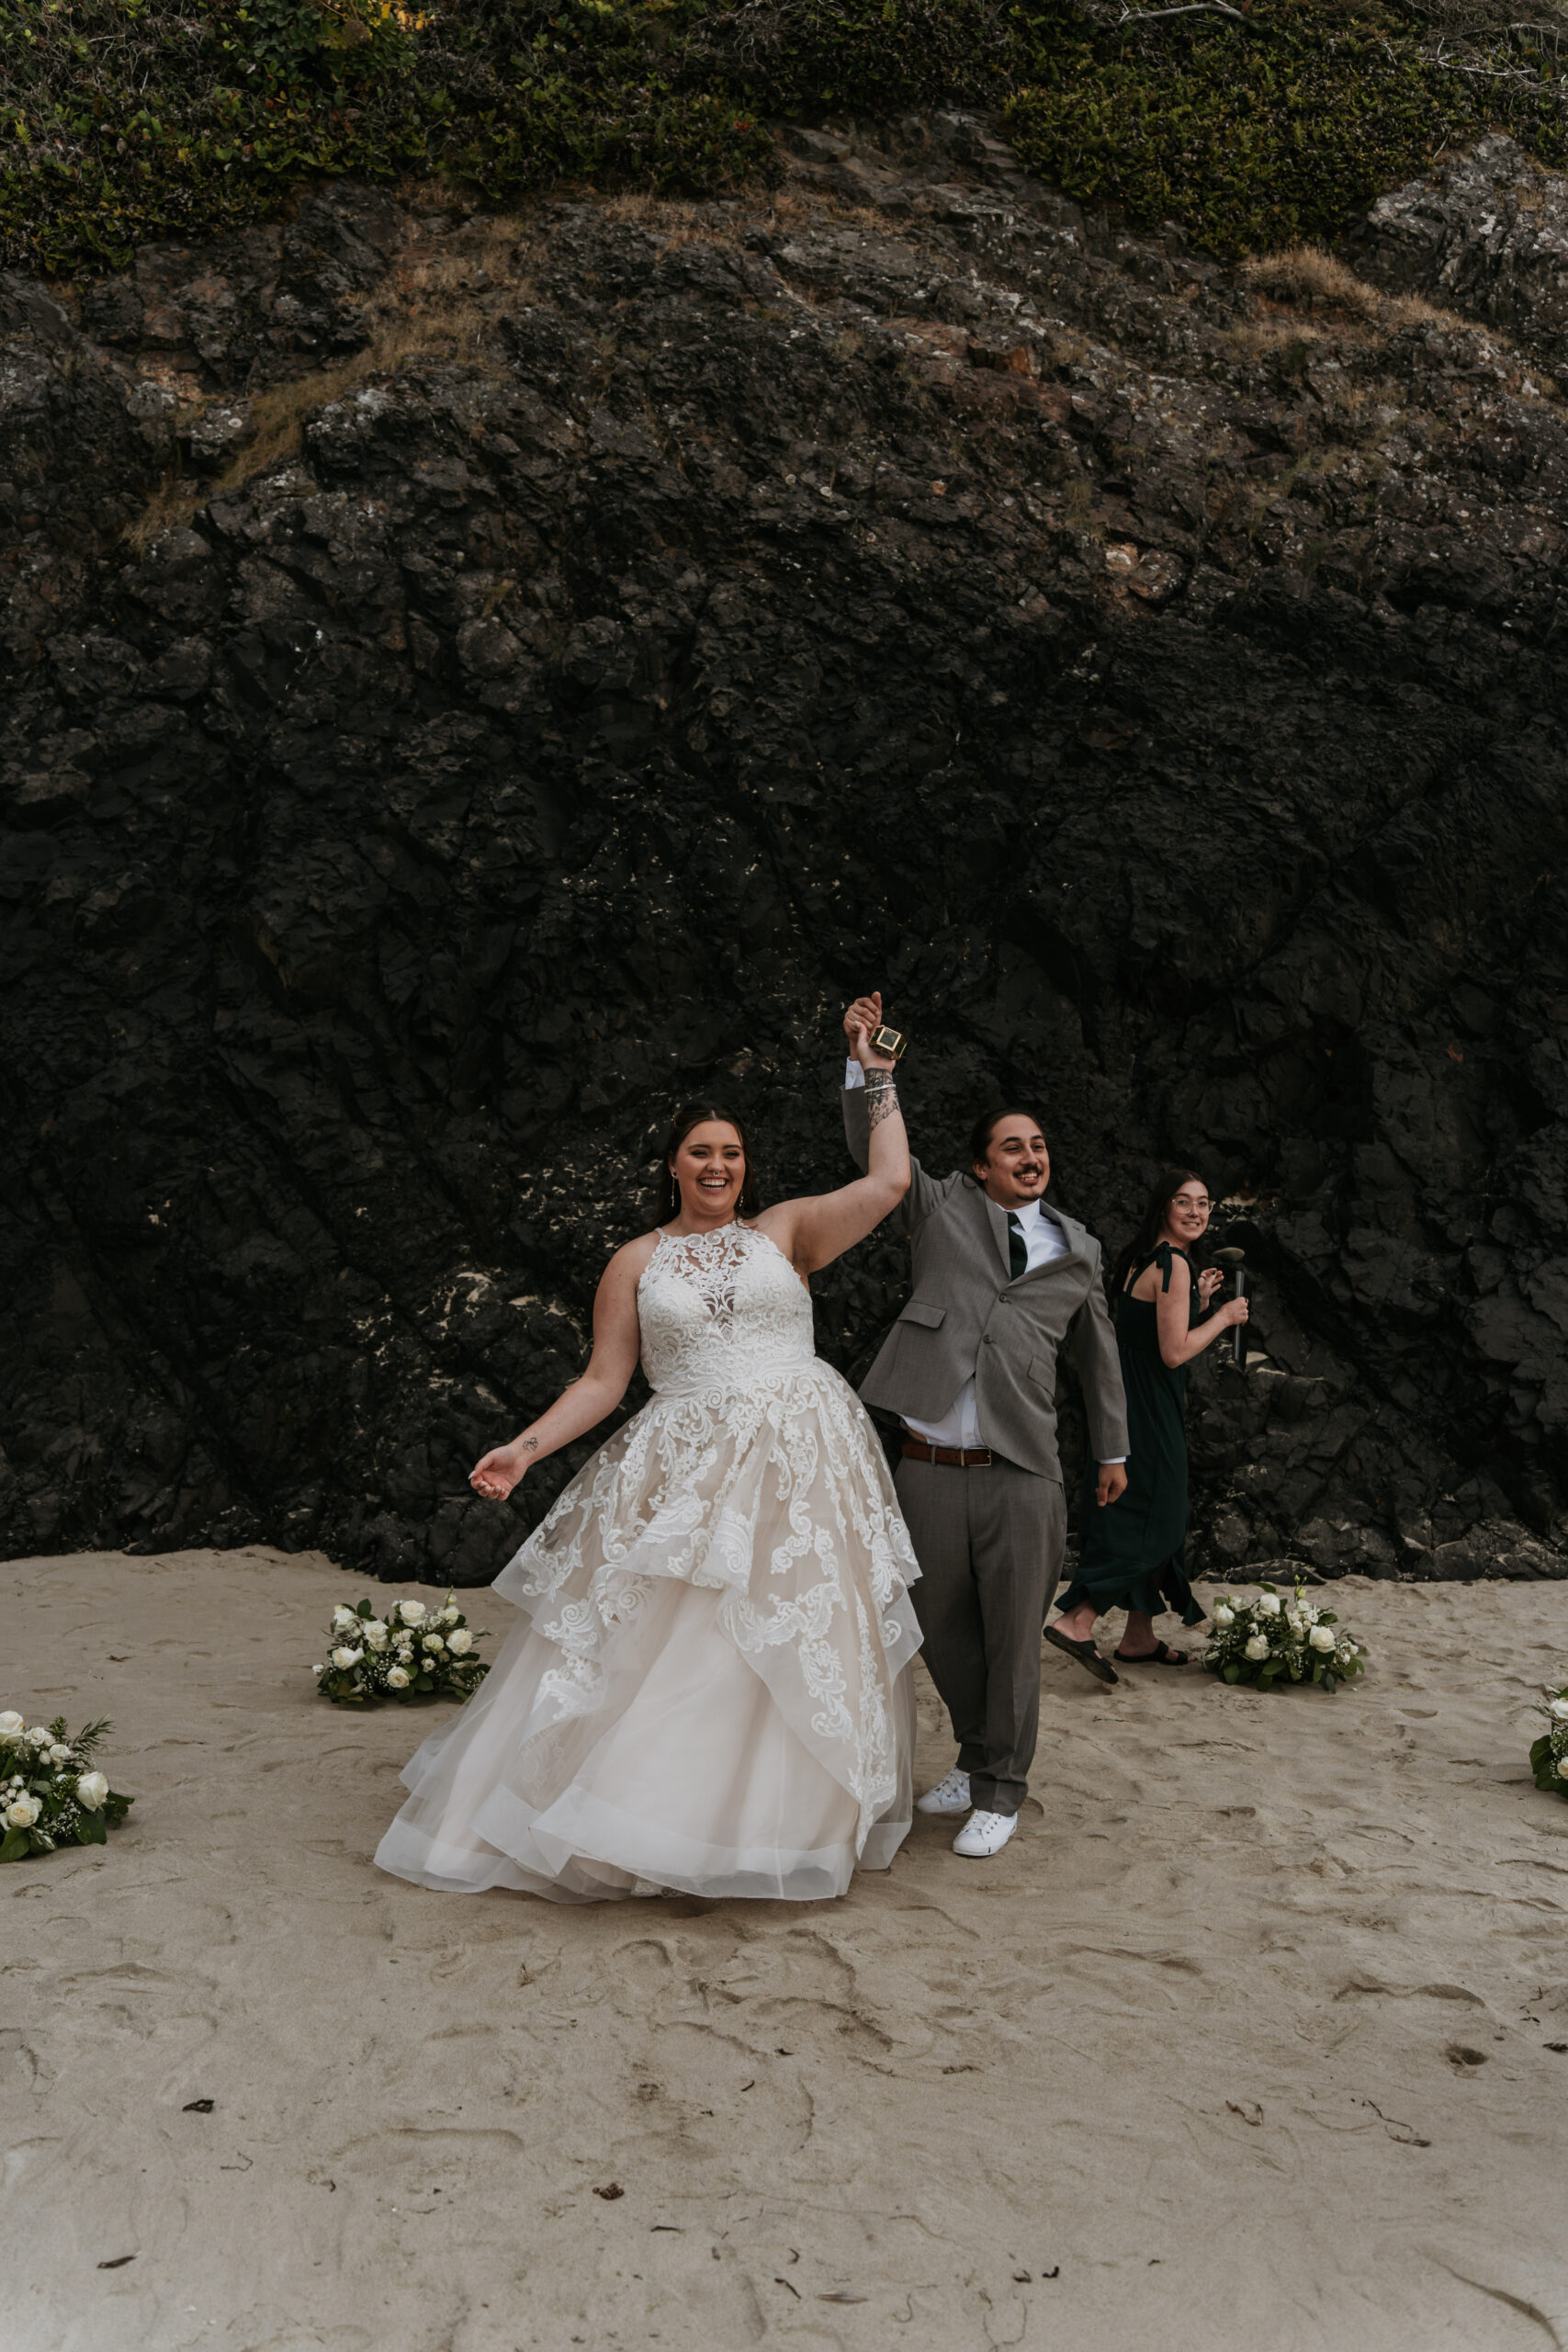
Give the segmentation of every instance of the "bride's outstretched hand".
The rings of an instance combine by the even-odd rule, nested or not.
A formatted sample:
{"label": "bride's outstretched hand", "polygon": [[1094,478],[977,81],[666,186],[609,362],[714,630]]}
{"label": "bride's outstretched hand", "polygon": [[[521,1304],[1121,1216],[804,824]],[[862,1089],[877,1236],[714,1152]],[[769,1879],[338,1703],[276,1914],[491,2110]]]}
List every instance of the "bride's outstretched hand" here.
{"label": "bride's outstretched hand", "polygon": [[477,1464],[470,1474],[469,1482],[478,1494],[488,1499],[504,1499],[520,1482],[526,1464],[513,1447],[502,1447],[488,1453]]}

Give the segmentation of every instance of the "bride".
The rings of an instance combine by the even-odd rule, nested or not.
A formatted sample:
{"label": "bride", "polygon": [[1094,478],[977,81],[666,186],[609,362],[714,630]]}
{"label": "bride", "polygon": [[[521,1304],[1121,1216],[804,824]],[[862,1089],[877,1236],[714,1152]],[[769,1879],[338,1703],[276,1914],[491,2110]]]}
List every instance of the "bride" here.
{"label": "bride", "polygon": [[869,1173],[835,1193],[757,1208],[757,1182],[741,1123],[712,1104],[691,1105],[675,1118],[660,1182],[660,1225],[614,1255],[598,1286],[590,1366],[534,1424],[477,1464],[470,1482],[481,1496],[504,1498],[531,1466],[593,1428],[619,1404],[639,1356],[654,1396],[572,1479],[494,1585],[525,1614],[456,1723],[423,1743],[401,1775],[412,1794],[380,1842],[377,1864],[398,1876],[448,1892],[512,1887],[566,1903],[679,1892],[807,1901],[842,1894],[857,1864],[886,1869],[909,1829],[913,1730],[912,1660],[919,1637],[907,1588],[919,1575],[875,1433],[852,1388],[815,1354],[807,1276],[867,1235],[902,1199],[911,1174],[892,1071],[862,1029],[852,1042],[872,1094]]}

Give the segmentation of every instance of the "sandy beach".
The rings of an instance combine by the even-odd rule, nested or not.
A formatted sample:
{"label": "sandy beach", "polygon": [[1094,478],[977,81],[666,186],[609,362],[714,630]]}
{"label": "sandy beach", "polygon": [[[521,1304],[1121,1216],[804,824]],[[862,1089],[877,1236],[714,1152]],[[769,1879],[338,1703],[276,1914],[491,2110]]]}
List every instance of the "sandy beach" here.
{"label": "sandy beach", "polygon": [[[1568,1588],[1338,1584],[1334,1601],[1372,1652],[1365,1681],[1337,1695],[1238,1693],[1189,1669],[1100,1686],[1048,1650],[1040,1755],[1020,1835],[994,1862],[953,1858],[950,1825],[922,1820],[893,1869],[824,1907],[658,1900],[568,1910],[512,1894],[444,1898],[377,1874],[369,1860],[431,1712],[332,1710],[312,1690],[330,1608],[364,1589],[319,1555],[253,1551],[16,1561],[0,1569],[12,1632],[0,1700],[36,1719],[112,1716],[107,1768],[137,1805],[110,1842],[5,1871],[6,2352],[552,2352],[569,2346],[730,2352],[749,2345],[972,2352],[1005,2346],[1173,2352],[1499,2352],[1568,2346],[1563,2169],[1568,2087],[1568,1806],[1534,1791],[1525,1761],[1540,1681],[1568,1670]],[[953,1758],[936,1701],[923,1681],[921,1769],[934,1779]],[[499,1635],[511,1612],[481,1592],[468,1613]]]}

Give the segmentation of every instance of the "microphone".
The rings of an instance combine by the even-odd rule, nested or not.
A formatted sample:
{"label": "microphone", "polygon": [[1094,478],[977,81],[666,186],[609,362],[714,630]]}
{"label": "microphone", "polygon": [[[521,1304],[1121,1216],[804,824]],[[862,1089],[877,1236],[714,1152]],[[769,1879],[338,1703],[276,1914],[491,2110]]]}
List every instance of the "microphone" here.
{"label": "microphone", "polygon": [[[1215,1250],[1210,1253],[1212,1260],[1228,1272],[1232,1278],[1232,1296],[1238,1298],[1247,1295],[1247,1274],[1245,1269],[1245,1251],[1239,1248],[1231,1247]],[[1246,1364],[1246,1326],[1238,1324],[1233,1329],[1232,1363],[1244,1369]]]}

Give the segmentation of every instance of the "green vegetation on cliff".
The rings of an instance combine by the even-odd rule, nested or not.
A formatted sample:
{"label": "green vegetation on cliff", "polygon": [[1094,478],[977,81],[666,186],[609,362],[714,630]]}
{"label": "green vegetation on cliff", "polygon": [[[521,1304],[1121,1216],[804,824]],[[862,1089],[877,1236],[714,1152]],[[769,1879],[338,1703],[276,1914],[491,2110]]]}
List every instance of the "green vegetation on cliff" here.
{"label": "green vegetation on cliff", "polygon": [[288,187],[315,174],[459,180],[490,204],[574,180],[713,195],[768,167],[767,118],[807,113],[882,118],[939,104],[1002,111],[1023,159],[1072,196],[1123,205],[1134,220],[1174,219],[1222,253],[1335,234],[1354,208],[1417,170],[1442,146],[1503,126],[1546,162],[1568,161],[1568,124],[1551,29],[1483,21],[1492,0],[1268,0],[1122,19],[1095,0],[0,0],[0,254],[12,266],[62,274],[120,267],[146,239],[201,239],[275,209]]}

